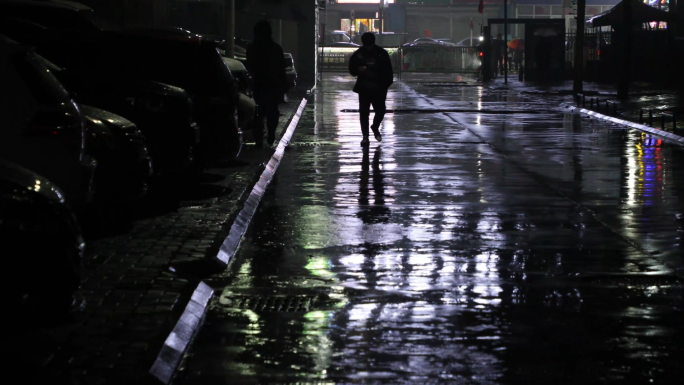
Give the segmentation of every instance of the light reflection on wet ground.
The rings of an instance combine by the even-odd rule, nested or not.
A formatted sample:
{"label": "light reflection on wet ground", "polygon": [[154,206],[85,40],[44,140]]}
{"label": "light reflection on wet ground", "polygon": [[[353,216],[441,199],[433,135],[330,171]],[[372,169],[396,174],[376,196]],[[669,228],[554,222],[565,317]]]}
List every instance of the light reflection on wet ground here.
{"label": "light reflection on wet ground", "polygon": [[[673,269],[681,265],[681,179],[682,151],[650,137],[546,109],[540,114],[503,115],[467,113],[435,114],[389,114],[382,129],[384,141],[363,151],[356,115],[339,111],[357,108],[349,77],[327,77],[302,121],[291,147],[230,272],[212,282],[216,288],[226,287],[213,306],[176,383],[280,383],[318,380],[331,383],[542,382],[673,382],[681,376],[684,353],[682,287]],[[514,93],[472,87],[456,89],[397,84],[389,95],[388,108],[443,108],[465,103],[540,110],[539,101]]]}

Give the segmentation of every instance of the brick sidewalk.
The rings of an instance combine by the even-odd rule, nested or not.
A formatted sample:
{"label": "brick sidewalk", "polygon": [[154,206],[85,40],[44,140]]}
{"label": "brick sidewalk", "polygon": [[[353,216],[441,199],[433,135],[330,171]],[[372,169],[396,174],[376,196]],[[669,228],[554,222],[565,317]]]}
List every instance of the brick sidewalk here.
{"label": "brick sidewalk", "polygon": [[[182,278],[169,271],[169,264],[184,261],[200,260],[216,253],[260,172],[260,164],[268,160],[272,151],[249,146],[240,157],[245,166],[211,169],[204,175],[217,182],[202,185],[196,196],[184,197],[179,208],[155,215],[134,219],[131,228],[124,233],[102,239],[87,241],[87,253],[84,262],[84,278],[81,291],[86,299],[86,308],[69,322],[61,325],[29,327],[12,334],[10,340],[20,361],[21,376],[30,383],[120,384],[147,382],[147,373],[168,334],[173,327],[198,282]],[[281,108],[282,114],[277,134],[281,135],[301,99],[295,98]]]}

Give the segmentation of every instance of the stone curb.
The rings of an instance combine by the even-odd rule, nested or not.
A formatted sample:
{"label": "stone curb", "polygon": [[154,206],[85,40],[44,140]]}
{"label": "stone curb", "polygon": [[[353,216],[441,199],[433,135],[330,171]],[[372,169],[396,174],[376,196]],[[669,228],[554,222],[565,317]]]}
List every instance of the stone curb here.
{"label": "stone curb", "polygon": [[203,320],[209,300],[213,297],[213,289],[201,281],[193,293],[192,297],[174,328],[167,338],[163,345],[155,362],[149,371],[150,374],[167,385],[173,377],[176,369],[196,331],[197,331]]}
{"label": "stone curb", "polygon": [[679,145],[684,146],[684,137],[662,130],[645,125],[609,116],[590,110],[562,103],[561,107],[570,111],[577,112],[594,117],[598,119],[606,121],[642,131],[665,138]]}
{"label": "stone curb", "polygon": [[228,235],[224,241],[216,258],[222,263],[227,266],[237,251],[239,244],[249,225],[258,205],[273,177],[282,159],[285,149],[289,144],[301,116],[308,101],[304,97],[285,132],[280,140],[275,152],[265,168],[258,182],[256,183],[243,208],[239,214]]}
{"label": "stone curb", "polygon": [[[155,378],[165,384],[170,384],[185,352],[202,324],[210,301],[213,296],[213,289],[204,282],[200,282],[193,294],[191,299],[174,328],[167,338],[149,372]],[[288,146],[307,103],[307,98],[303,98],[296,112],[293,116],[274,153],[246,201],[243,208],[236,218],[216,257],[222,263],[227,267],[232,258],[235,254],[242,238],[245,234],[255,212],[284,155],[285,149]]]}

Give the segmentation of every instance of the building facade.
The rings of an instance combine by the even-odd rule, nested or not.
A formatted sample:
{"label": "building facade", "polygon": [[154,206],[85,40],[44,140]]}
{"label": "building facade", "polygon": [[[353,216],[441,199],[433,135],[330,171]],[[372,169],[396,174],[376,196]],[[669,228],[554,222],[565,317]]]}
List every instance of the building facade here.
{"label": "building facade", "polygon": [[[469,38],[472,29],[475,36],[480,34],[482,25],[488,25],[488,18],[504,18],[504,0],[492,0],[484,1],[484,10],[482,14],[478,13],[479,0],[389,0],[385,5],[379,0],[328,0],[328,5],[321,15],[327,31],[339,30],[344,31],[351,35],[361,33],[367,30],[380,32],[381,28],[384,32],[407,33],[407,42],[422,37],[445,38],[455,42]],[[508,18],[566,18],[566,29],[571,30],[576,28],[575,13],[571,0],[508,0]],[[620,0],[587,0],[586,11],[587,17],[599,14],[612,8]],[[522,37],[523,33],[521,26],[510,25],[509,30],[509,38]],[[493,34],[503,33],[503,26],[493,26]]]}

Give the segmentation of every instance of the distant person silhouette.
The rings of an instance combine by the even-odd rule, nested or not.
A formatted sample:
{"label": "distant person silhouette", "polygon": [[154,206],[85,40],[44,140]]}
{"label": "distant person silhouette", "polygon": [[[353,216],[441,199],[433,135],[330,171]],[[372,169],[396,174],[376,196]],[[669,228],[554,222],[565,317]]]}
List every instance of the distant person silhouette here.
{"label": "distant person silhouette", "polygon": [[[268,133],[267,141],[270,146],[275,142],[275,133],[279,117],[278,105],[287,89],[285,60],[283,50],[272,38],[272,29],[268,21],[264,20],[258,22],[254,27],[254,42],[247,47],[246,54],[246,66],[253,80],[255,99],[258,105],[260,117],[266,117]],[[261,141],[257,140],[257,146]],[[259,124],[264,124],[261,120]]]}
{"label": "distant person silhouette", "polygon": [[504,42],[502,39],[502,35],[503,34],[499,33],[494,41],[494,55],[497,67],[495,72],[501,75],[505,74],[504,73],[504,65],[506,65],[506,59],[505,61],[506,51],[506,47]]}
{"label": "distant person silhouette", "polygon": [[379,127],[386,111],[385,103],[388,89],[393,84],[393,71],[390,57],[387,51],[375,44],[375,36],[371,31],[363,34],[361,38],[363,46],[355,51],[350,59],[349,66],[350,74],[358,77],[353,89],[359,96],[360,121],[363,138],[361,145],[369,145],[369,125],[370,107],[372,104],[375,114],[371,128],[377,141],[381,141]]}

